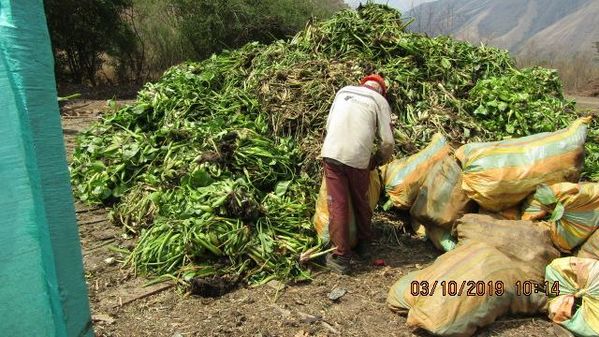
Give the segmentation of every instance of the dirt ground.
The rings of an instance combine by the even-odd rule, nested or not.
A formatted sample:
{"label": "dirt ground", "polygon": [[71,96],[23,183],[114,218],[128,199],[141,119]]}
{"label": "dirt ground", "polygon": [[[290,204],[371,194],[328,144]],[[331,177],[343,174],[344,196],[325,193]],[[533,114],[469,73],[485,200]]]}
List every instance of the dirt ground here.
{"label": "dirt ground", "polygon": [[[389,287],[401,276],[428,265],[440,254],[431,245],[396,229],[403,224],[400,219],[377,215],[374,222],[377,234],[374,256],[385,260],[386,266],[358,265],[353,276],[340,276],[324,272],[317,272],[312,282],[281,287],[275,284],[254,288],[241,288],[216,299],[196,298],[188,295],[182,288],[166,283],[144,286],[150,280],[135,275],[121,264],[124,257],[119,250],[132,248],[134,241],[124,235],[121,229],[112,225],[106,209],[90,207],[77,203],[77,213],[86,277],[96,336],[120,336],[124,337],[147,336],[183,337],[192,336],[240,336],[263,337],[285,336],[296,337],[321,336],[428,336],[423,331],[410,331],[405,324],[405,318],[389,311],[385,303]],[[478,332],[476,336],[565,336],[540,314],[535,317],[505,317]],[[70,158],[76,134],[98,119],[106,105],[106,101],[73,100],[64,106],[61,111],[66,148]],[[345,288],[348,292],[336,303],[328,299],[327,294],[337,287]],[[599,98],[584,98],[585,106],[599,111]],[[129,101],[118,101],[123,105]]]}

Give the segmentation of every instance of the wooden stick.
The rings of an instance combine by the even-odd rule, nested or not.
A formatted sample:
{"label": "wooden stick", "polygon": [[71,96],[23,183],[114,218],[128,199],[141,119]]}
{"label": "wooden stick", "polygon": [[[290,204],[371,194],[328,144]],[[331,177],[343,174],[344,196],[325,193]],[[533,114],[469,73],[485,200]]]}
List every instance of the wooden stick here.
{"label": "wooden stick", "polygon": [[172,288],[176,284],[172,283],[168,283],[156,289],[147,292],[129,299],[124,301],[120,300],[118,305],[115,305],[115,307],[122,307],[126,305],[141,299],[147,298],[148,297],[159,293],[165,290]]}

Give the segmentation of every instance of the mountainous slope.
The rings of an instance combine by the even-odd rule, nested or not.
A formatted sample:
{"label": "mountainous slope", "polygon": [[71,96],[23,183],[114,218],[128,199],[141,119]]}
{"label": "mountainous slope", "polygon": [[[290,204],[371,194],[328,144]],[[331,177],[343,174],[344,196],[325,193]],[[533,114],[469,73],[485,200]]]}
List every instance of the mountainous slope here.
{"label": "mountainous slope", "polygon": [[593,48],[592,41],[599,41],[599,1],[594,0],[447,0],[440,0],[435,2],[425,3],[415,8],[411,13],[416,19],[412,29],[434,35],[439,34],[449,34],[455,37],[475,42],[482,41],[498,47],[508,49],[516,54],[531,53],[538,55],[574,54],[580,52],[590,52]]}
{"label": "mountainous slope", "polygon": [[595,50],[594,43],[599,41],[599,1],[590,1],[587,5],[582,7],[577,11],[563,18],[552,25],[538,32],[527,41],[519,51],[520,55],[530,52],[548,51],[547,56],[552,56],[560,53],[564,51],[574,51],[586,53],[593,53]]}

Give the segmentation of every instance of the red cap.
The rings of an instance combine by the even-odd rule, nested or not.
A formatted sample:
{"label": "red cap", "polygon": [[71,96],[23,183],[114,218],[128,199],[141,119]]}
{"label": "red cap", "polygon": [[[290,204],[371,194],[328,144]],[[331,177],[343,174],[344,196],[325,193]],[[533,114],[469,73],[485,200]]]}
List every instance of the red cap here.
{"label": "red cap", "polygon": [[370,74],[362,79],[360,82],[360,85],[364,85],[367,81],[374,81],[378,83],[381,86],[382,90],[382,95],[385,96],[386,94],[387,89],[384,78],[381,76],[377,74]]}

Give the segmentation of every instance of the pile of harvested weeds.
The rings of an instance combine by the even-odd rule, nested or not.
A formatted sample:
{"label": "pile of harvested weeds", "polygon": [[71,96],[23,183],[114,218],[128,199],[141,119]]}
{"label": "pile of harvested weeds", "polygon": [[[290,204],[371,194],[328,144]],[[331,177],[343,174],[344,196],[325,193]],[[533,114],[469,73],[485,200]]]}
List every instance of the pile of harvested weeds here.
{"label": "pile of harvested weeds", "polygon": [[[263,283],[272,279],[301,280],[309,278],[309,271],[297,261],[300,253],[318,251],[321,245],[312,228],[310,219],[318,186],[320,163],[316,160],[322,140],[327,113],[335,92],[343,86],[356,83],[365,73],[378,72],[385,76],[390,86],[388,99],[397,118],[395,133],[398,155],[414,153],[423,147],[438,130],[456,144],[523,135],[562,128],[575,118],[574,103],[564,99],[556,71],[540,68],[518,70],[507,52],[442,37],[433,38],[408,32],[399,12],[382,5],[367,5],[355,11],[347,10],[322,23],[310,24],[292,39],[267,45],[252,43],[240,49],[222,53],[199,63],[187,63],[169,69],[158,82],[145,84],[134,104],[108,113],[103,120],[80,136],[72,165],[72,180],[77,197],[86,202],[113,205],[113,220],[140,238],[128,261],[139,270],[162,275],[171,275],[188,280],[196,276],[239,275],[249,283]],[[596,178],[599,170],[595,160],[588,162],[587,175]],[[588,148],[597,148],[595,135],[590,133]]]}

